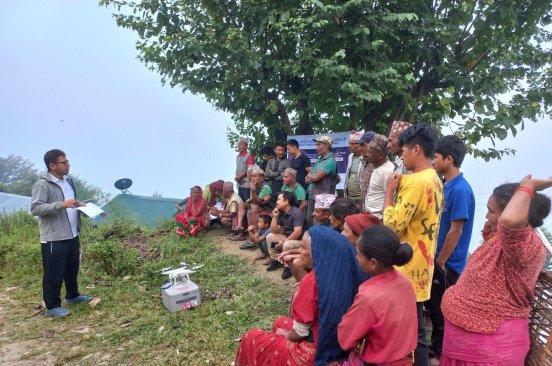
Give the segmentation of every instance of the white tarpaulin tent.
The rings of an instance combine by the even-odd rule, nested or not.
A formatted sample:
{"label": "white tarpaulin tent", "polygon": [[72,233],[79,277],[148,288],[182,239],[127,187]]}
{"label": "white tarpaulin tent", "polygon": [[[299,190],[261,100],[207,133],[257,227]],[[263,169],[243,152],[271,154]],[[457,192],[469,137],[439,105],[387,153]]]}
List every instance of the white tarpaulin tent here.
{"label": "white tarpaulin tent", "polygon": [[8,193],[0,192],[0,214],[8,214],[12,213],[16,211],[22,210],[30,213],[31,203],[31,197],[17,195]]}

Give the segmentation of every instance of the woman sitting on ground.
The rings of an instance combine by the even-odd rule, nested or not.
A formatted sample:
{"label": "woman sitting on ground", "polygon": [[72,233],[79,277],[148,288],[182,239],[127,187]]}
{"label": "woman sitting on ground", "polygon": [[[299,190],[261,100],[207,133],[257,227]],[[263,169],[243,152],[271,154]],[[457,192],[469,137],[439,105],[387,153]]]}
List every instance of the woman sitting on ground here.
{"label": "woman sitting on ground", "polygon": [[344,228],[345,218],[350,215],[358,214],[359,212],[358,208],[355,203],[351,200],[347,198],[339,198],[334,200],[330,206],[330,226],[335,230],[341,233]]}
{"label": "woman sitting on ground", "polygon": [[196,236],[207,227],[209,226],[210,220],[208,207],[203,197],[201,188],[198,186],[194,186],[191,191],[191,195],[186,204],[186,208],[175,216],[177,223],[176,233],[180,236],[188,236],[186,235]]}
{"label": "woman sitting on ground", "polygon": [[381,220],[373,214],[367,213],[361,213],[357,214],[349,215],[344,219],[342,234],[350,241],[352,245],[356,247],[357,241],[364,229],[376,225],[381,224]]}
{"label": "woman sitting on ground", "polygon": [[363,271],[373,276],[361,285],[352,306],[344,316],[338,328],[339,343],[344,350],[353,350],[344,366],[378,365],[397,366],[407,366],[412,365],[411,355],[417,344],[417,320],[416,297],[410,281],[400,272],[392,267],[404,265],[412,259],[413,251],[409,244],[401,244],[396,234],[386,226],[377,224],[364,230],[357,241],[357,259]]}
{"label": "woman sitting on ground", "polygon": [[546,253],[539,228],[550,211],[550,198],[535,192],[552,186],[552,176],[546,180],[532,179],[530,175],[522,180],[520,184],[504,184],[495,188],[487,203],[488,211],[483,232],[484,243],[472,254],[462,275],[456,284],[448,289],[444,294],[441,307],[445,320],[444,344],[439,366],[474,366],[481,365],[512,366],[522,366],[530,346],[528,319],[534,295],[534,288],[546,257]]}
{"label": "woman sitting on ground", "polygon": [[303,277],[297,293],[292,303],[291,318],[283,317],[276,319],[271,332],[254,329],[247,332],[242,339],[235,361],[237,366],[254,365],[276,366],[285,365],[327,365],[336,360],[345,357],[337,341],[337,326],[345,313],[351,305],[359,284],[363,281],[364,276],[355,258],[355,250],[341,234],[321,225],[316,225],[304,234],[300,249],[292,254],[296,267],[302,267],[307,274]]}
{"label": "woman sitting on ground", "polygon": [[207,203],[209,207],[214,207],[217,202],[223,202],[223,190],[224,180],[218,180],[206,185],[203,190],[203,198]]}

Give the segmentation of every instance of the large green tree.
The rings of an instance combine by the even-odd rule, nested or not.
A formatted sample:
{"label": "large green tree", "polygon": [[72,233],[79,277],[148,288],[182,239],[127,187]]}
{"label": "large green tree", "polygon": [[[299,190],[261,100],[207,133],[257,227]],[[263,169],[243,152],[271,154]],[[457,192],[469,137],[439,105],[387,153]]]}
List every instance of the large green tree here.
{"label": "large green tree", "polygon": [[440,129],[448,125],[466,138],[475,154],[487,158],[498,157],[507,150],[477,149],[476,145],[482,138],[505,139],[509,132],[516,134],[526,120],[535,120],[552,109],[552,76],[549,26],[552,14],[551,0],[517,0],[503,1],[481,0],[396,0],[386,1],[364,0],[335,1],[319,0],[200,0],[141,0],[137,1],[101,0],[101,5],[113,5],[117,25],[137,31],[139,57],[149,68],[158,72],[163,82],[204,97],[216,107],[233,114],[236,130],[229,133],[230,141],[235,142],[237,134],[252,136],[257,148],[268,140],[284,139],[286,135],[363,128],[386,132],[390,122],[396,119],[431,123]]}
{"label": "large green tree", "polygon": [[[5,158],[0,157],[0,192],[4,192],[9,193],[26,196],[31,196],[32,190],[32,186],[44,173],[39,172],[30,161],[18,155],[11,154]],[[100,188],[94,185],[88,183],[77,175],[71,173],[71,177],[78,195],[79,200],[92,200],[101,204],[106,204],[110,197],[110,194],[106,193]]]}

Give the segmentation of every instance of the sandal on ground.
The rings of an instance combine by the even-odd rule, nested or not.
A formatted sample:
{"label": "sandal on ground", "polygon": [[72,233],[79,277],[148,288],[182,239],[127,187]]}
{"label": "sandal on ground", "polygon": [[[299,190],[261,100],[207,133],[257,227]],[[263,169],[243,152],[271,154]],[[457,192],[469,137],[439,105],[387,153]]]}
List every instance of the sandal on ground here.
{"label": "sandal on ground", "polygon": [[268,259],[261,263],[266,266],[267,266],[271,264],[272,263],[272,259],[269,257],[266,258]]}
{"label": "sandal on ground", "polygon": [[236,236],[232,236],[228,239],[231,241],[242,241],[246,239],[242,236],[238,236],[240,235]]}
{"label": "sandal on ground", "polygon": [[266,259],[267,259],[267,256],[265,254],[261,254],[254,258],[255,261]]}

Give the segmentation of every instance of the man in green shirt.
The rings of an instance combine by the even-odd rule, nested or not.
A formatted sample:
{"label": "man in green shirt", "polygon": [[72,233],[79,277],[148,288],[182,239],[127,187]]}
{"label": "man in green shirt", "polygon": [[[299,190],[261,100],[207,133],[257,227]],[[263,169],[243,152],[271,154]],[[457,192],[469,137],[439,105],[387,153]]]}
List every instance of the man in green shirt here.
{"label": "man in green shirt", "polygon": [[284,192],[292,192],[294,195],[297,207],[298,207],[305,213],[307,207],[306,192],[304,188],[296,180],[297,171],[291,168],[287,168],[283,174],[283,182],[284,184],[281,191]]}
{"label": "man in green shirt", "polygon": [[338,180],[337,168],[337,164],[331,152],[331,148],[333,142],[330,136],[321,136],[313,140],[315,143],[316,149],[319,156],[314,166],[305,179],[306,183],[309,183],[308,192],[307,221],[310,228],[314,223],[313,214],[314,209],[315,196],[319,194],[326,193],[334,194]]}

